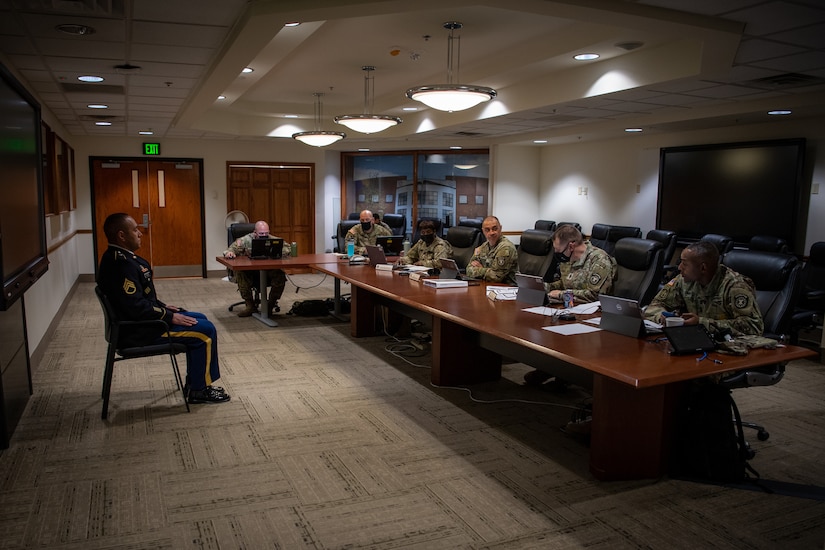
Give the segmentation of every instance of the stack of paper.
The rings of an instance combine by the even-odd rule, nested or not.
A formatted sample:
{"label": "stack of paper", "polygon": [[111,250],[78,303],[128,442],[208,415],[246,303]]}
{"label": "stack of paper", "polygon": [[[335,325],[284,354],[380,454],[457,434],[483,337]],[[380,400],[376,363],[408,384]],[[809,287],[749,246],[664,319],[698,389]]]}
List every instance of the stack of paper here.
{"label": "stack of paper", "polygon": [[518,290],[516,287],[506,286],[495,286],[489,285],[486,290],[488,299],[495,301],[505,301],[516,300]]}
{"label": "stack of paper", "polygon": [[445,288],[468,287],[468,281],[459,280],[455,279],[424,279],[423,281],[424,285],[436,288]]}

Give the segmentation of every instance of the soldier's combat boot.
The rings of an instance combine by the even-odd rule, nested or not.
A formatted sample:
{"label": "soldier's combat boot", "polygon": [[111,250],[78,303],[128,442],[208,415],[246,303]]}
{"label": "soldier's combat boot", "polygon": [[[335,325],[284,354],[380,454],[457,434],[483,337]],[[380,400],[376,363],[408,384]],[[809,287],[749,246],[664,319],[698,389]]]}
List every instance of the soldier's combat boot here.
{"label": "soldier's combat boot", "polygon": [[243,309],[237,313],[237,317],[249,317],[257,311],[255,304],[253,300],[246,300],[244,309]]}

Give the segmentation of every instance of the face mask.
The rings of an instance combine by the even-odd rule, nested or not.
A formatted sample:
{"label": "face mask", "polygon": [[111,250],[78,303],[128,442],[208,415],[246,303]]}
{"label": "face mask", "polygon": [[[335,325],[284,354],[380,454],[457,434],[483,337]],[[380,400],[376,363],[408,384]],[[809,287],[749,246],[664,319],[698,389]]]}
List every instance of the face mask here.
{"label": "face mask", "polygon": [[570,261],[571,257],[570,255],[566,255],[565,253],[561,252],[554,252],[554,256],[556,261],[559,263],[566,263]]}
{"label": "face mask", "polygon": [[421,235],[421,240],[423,240],[427,245],[431,244],[434,240],[436,235],[432,234],[427,234],[429,235]]}
{"label": "face mask", "polygon": [[368,231],[371,230],[372,226],[372,222],[361,222],[361,226],[364,231]]}

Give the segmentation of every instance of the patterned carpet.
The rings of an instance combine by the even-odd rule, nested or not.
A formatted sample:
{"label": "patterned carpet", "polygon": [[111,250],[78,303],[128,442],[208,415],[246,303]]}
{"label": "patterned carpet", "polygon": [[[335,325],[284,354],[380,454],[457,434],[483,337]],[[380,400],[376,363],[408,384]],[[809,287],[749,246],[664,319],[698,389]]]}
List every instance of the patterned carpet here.
{"label": "patterned carpet", "polygon": [[[207,313],[219,328],[223,386],[233,397],[226,405],[194,405],[187,415],[167,361],[161,358],[124,362],[116,366],[108,421],[100,420],[100,389],[105,352],[101,312],[90,283],[79,284],[40,364],[34,366],[34,394],[8,449],[0,453],[0,548],[110,549],[187,548],[437,549],[442,548],[561,549],[702,548],[822,548],[825,541],[825,501],[672,480],[602,483],[589,475],[587,446],[559,430],[587,395],[573,388],[562,395],[519,385],[527,366],[508,363],[501,381],[473,387],[471,392],[430,387],[427,352],[383,337],[352,340],[348,324],[331,319],[278,315],[280,327],[270,329],[253,319],[239,319],[225,307],[238,299],[232,284],[217,279],[159,280],[159,295],[167,302]],[[820,363],[801,361],[789,366],[786,378],[778,386],[737,391],[736,400],[746,419],[766,422],[773,434],[768,442],[752,441],[758,452],[753,464],[766,479],[825,486],[825,373]],[[319,275],[297,275],[291,280],[314,288],[299,290],[289,283],[280,307],[286,313],[293,300],[332,296],[332,281]]]}

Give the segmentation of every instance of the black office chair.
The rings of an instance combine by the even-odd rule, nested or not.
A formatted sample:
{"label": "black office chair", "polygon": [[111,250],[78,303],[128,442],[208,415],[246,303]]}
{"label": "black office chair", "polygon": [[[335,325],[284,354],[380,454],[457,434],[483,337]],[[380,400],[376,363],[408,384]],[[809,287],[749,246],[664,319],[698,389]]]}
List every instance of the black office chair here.
{"label": "black office chair", "polygon": [[614,254],[617,264],[617,276],[611,294],[625,298],[637,300],[641,306],[647,305],[655,295],[658,290],[662,275],[662,257],[664,250],[661,243],[655,240],[626,237],[618,241],[615,246]]}
{"label": "black office chair", "polygon": [[[764,320],[764,336],[780,340],[789,333],[792,316],[801,285],[801,265],[795,256],[778,253],[744,250],[732,250],[722,257],[722,264],[749,278],[754,282],[756,299]],[[723,378],[720,382],[723,386],[732,389],[773,385],[782,380],[785,370],[785,363],[781,363],[737,372]],[[769,434],[762,425],[742,421],[743,425],[758,431],[758,440],[768,440]]]}
{"label": "black office chair", "polygon": [[647,239],[659,241],[663,246],[663,252],[662,257],[663,265],[662,284],[673,278],[678,273],[678,264],[673,260],[677,245],[677,234],[673,231],[658,229],[652,229],[646,235]]}
{"label": "black office chair", "polygon": [[481,230],[482,228],[483,218],[468,218],[464,218],[459,220],[458,225],[463,226],[473,227]]}
{"label": "black office chair", "polygon": [[168,324],[161,320],[131,321],[123,321],[119,320],[109,300],[100,288],[96,286],[95,293],[101,305],[103,311],[105,323],[105,338],[108,344],[102,389],[102,397],[103,401],[101,418],[105,420],[108,415],[108,407],[112,382],[114,365],[117,361],[163,355],[169,355],[177,386],[183,396],[187,412],[189,412],[189,404],[183,392],[183,381],[178,365],[176,355],[180,353],[185,353],[187,348],[184,344],[173,342],[171,338],[167,336],[167,343],[139,346],[125,345],[121,343],[121,336],[129,334],[144,328],[155,326],[168,330]]}
{"label": "black office chair", "polygon": [[554,231],[556,227],[556,222],[549,220],[537,220],[534,224],[534,229],[541,230],[550,231]]}
{"label": "black office chair", "polygon": [[354,220],[341,220],[337,227],[336,234],[331,237],[335,240],[336,244],[334,251],[341,253],[346,253],[346,233],[353,227],[360,224],[359,218]]}
{"label": "black office chair", "polygon": [[452,246],[453,258],[460,269],[464,270],[472,257],[475,249],[481,245],[483,238],[481,231],[477,228],[459,225],[448,228],[445,239]]}
{"label": "black office chair", "polygon": [[348,214],[347,219],[348,220],[360,220],[360,212],[352,212]]}
{"label": "black office chair", "polygon": [[553,263],[554,258],[553,239],[553,232],[533,229],[526,229],[521,235],[518,250],[518,269],[520,273],[544,277],[550,269]]}
{"label": "black office chair", "polygon": [[734,245],[733,237],[717,234],[705,234],[701,239],[701,240],[713,243],[719,251],[720,255],[723,255],[732,250]]}
{"label": "black office chair", "polygon": [[564,221],[562,222],[557,222],[556,225],[556,229],[563,225],[571,225],[573,226],[581,232],[582,230],[582,225],[576,222],[568,222]]}
{"label": "black office chair", "polygon": [[[255,223],[232,223],[227,229],[227,246],[229,246],[237,239],[254,231],[255,229]],[[233,311],[234,307],[245,304],[246,303],[242,300],[228,306],[228,311]],[[235,282],[234,273],[231,269],[227,268],[227,274],[230,282]],[[256,304],[260,302],[257,286],[253,290],[253,294]]]}
{"label": "black office chair", "polygon": [[[801,278],[801,288],[799,298],[792,317],[791,343],[799,343],[799,332],[804,329],[814,329],[822,326],[825,315],[825,241],[812,243],[807,260],[802,267]],[[819,340],[815,346],[819,349]]]}
{"label": "black office chair", "polygon": [[778,237],[763,235],[755,235],[750,239],[748,249],[750,250],[782,253],[790,255],[791,251],[786,240]]}
{"label": "black office chair", "polygon": [[589,239],[592,245],[601,249],[607,251],[607,246],[609,234],[609,227],[607,224],[595,223],[592,227]]}
{"label": "black office chair", "polygon": [[595,243],[591,234],[591,243],[605,250],[608,254],[613,255],[615,248],[617,242],[624,238],[642,238],[642,233],[640,227],[630,226],[623,226],[607,224],[594,224],[593,228],[593,232],[599,231],[600,236],[606,228],[606,234],[603,239],[603,243],[599,244]]}
{"label": "black office chair", "polygon": [[383,215],[383,222],[389,226],[393,235],[402,236],[406,234],[406,215],[404,214],[388,213]]}

